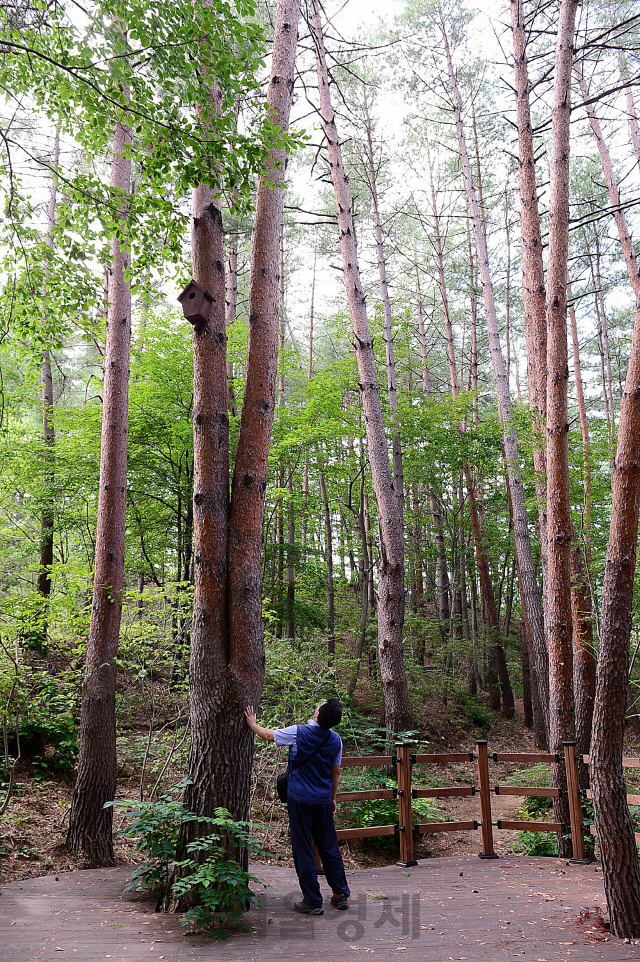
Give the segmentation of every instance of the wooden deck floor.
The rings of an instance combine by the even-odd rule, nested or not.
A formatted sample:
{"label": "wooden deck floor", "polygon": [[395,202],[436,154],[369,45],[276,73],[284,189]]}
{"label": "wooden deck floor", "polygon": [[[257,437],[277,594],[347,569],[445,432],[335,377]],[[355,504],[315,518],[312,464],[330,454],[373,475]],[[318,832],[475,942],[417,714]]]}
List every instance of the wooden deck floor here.
{"label": "wooden deck floor", "polygon": [[265,909],[252,911],[247,918],[255,930],[233,936],[225,942],[183,936],[179,917],[155,914],[153,904],[135,895],[121,896],[128,869],[86,871],[4,885],[0,899],[0,961],[5,962],[35,962],[59,960],[134,962],[161,960],[167,962],[304,960],[378,962],[394,959],[404,962],[474,962],[482,960],[524,959],[528,962],[640,960],[640,946],[607,939],[607,934],[594,920],[594,909],[605,907],[601,871],[594,866],[571,865],[553,859],[505,858],[495,861],[456,857],[426,860],[410,870],[394,866],[347,873],[352,891],[349,913],[336,911],[327,905],[324,917],[310,919],[293,914],[291,904],[300,894],[292,869],[260,866],[256,872],[267,885]]}

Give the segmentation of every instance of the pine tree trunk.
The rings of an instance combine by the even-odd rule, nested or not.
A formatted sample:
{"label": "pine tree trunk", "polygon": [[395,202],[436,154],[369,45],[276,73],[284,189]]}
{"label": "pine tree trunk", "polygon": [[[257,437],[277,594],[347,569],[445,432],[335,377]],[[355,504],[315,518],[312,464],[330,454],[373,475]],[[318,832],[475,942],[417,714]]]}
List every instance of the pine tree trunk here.
{"label": "pine tree trunk", "polygon": [[347,691],[347,704],[351,704],[356,688],[361,661],[366,645],[366,634],[368,615],[368,587],[369,575],[366,542],[366,533],[364,503],[365,473],[364,463],[361,468],[360,491],[358,510],[358,526],[361,543],[363,547],[363,575],[361,585],[361,611],[358,643],[356,653],[356,661]]}
{"label": "pine tree trunk", "polygon": [[[497,320],[497,316],[483,225],[475,189],[473,184],[462,118],[462,103],[455,75],[445,25],[442,21],[442,31],[455,107],[454,114],[466,191],[473,226],[485,304],[485,311],[502,429],[510,492],[513,508],[514,543],[519,566],[522,605],[534,646],[539,679],[547,678],[548,667],[544,631],[544,618],[530,542],[523,486],[519,468],[517,440],[513,418],[511,398],[509,394]],[[547,702],[548,682],[542,698]]]}
{"label": "pine tree trunk", "polygon": [[524,0],[511,0],[511,4],[519,153],[519,176],[522,276],[529,404],[532,421],[533,455],[543,577],[543,592],[546,597],[547,577],[547,510],[546,469],[546,380],[547,346],[546,296],[535,164],[535,157],[530,107],[530,89],[527,58]]}
{"label": "pine tree trunk", "polygon": [[526,633],[526,628],[524,622],[521,622],[521,629],[522,673],[523,685],[523,699],[524,723],[527,728],[533,729],[533,712],[531,680],[529,654]]}
{"label": "pine tree trunk", "polygon": [[369,179],[373,208],[375,234],[384,323],[383,328],[386,357],[387,383],[391,426],[394,486],[399,505],[401,521],[404,519],[404,481],[400,427],[398,417],[398,409],[391,305],[389,295],[382,227],[379,208],[372,138],[372,126],[369,114],[365,89],[364,112],[367,140],[367,155]]}
{"label": "pine tree trunk", "polygon": [[[554,93],[552,116],[550,173],[549,244],[547,276],[547,512],[548,519],[547,582],[545,619],[549,664],[550,716],[550,750],[562,759],[552,770],[552,785],[566,786],[563,742],[575,738],[573,682],[572,616],[570,563],[572,528],[569,494],[568,401],[567,294],[567,267],[569,232],[569,178],[571,81],[575,20],[578,0],[561,0],[556,45]],[[554,819],[565,824],[570,820],[569,799],[565,794],[554,801]],[[558,835],[558,852],[560,857],[568,857],[571,851],[570,840]]]}
{"label": "pine tree trunk", "polygon": [[335,653],[335,610],[333,568],[333,545],[331,515],[324,474],[322,469],[319,474],[320,487],[324,511],[325,527],[325,548],[327,575],[328,609],[327,617],[328,631],[328,654],[332,657]]}
{"label": "pine tree trunk", "polygon": [[368,321],[365,298],[362,290],[349,193],[332,107],[318,0],[312,0],[313,29],[323,130],[327,144],[332,178],[336,199],[345,284],[352,324],[366,426],[369,459],[377,505],[381,544],[381,560],[378,579],[378,640],[380,668],[386,725],[395,733],[410,727],[412,715],[407,682],[403,661],[402,641],[404,618],[404,550],[401,514],[391,472],[371,334]]}
{"label": "pine tree trunk", "polygon": [[[612,934],[620,938],[640,938],[640,877],[633,825],[629,814],[622,762],[625,708],[627,695],[634,578],[636,566],[640,488],[640,279],[634,246],[620,202],[619,190],[610,156],[592,105],[586,107],[600,153],[611,206],[635,299],[635,318],[632,344],[620,411],[617,451],[612,479],[612,508],[605,568],[590,759],[590,777]],[[581,73],[577,71],[583,98],[587,92]]]}
{"label": "pine tree trunk", "polygon": [[[238,266],[237,240],[235,236],[230,240],[229,246],[225,282],[226,293],[225,298],[225,320],[227,328],[235,322],[237,313],[237,288]],[[229,412],[232,417],[237,417],[237,406],[235,393],[233,361],[227,360],[228,396]]]}
{"label": "pine tree trunk", "polygon": [[[53,416],[54,400],[51,356],[48,348],[43,348],[42,353],[41,369],[42,383],[42,412],[44,448],[43,452],[45,504],[41,516],[39,568],[37,586],[43,598],[48,599],[51,592],[51,573],[53,562],[54,532],[54,515],[53,486],[55,478],[55,430]],[[56,127],[54,144],[53,171],[50,188],[46,245],[50,250],[53,246],[53,231],[55,224],[57,193],[57,172],[60,150],[59,129]],[[46,617],[42,641],[46,642]]]}
{"label": "pine tree trunk", "polygon": [[295,567],[294,563],[295,551],[295,513],[293,493],[293,470],[290,469],[287,486],[289,492],[287,538],[287,556],[286,579],[287,588],[286,609],[286,623],[287,627],[286,634],[287,638],[291,640],[295,638]]}
{"label": "pine tree trunk", "polygon": [[[131,326],[131,295],[125,276],[129,256],[114,237],[111,242],[111,270],[109,276],[107,334],[104,369],[100,471],[93,596],[81,705],[80,736],[77,776],[72,799],[66,846],[92,865],[111,865],[114,860],[112,833],[113,809],[103,807],[116,796],[116,732],[115,723],[116,657],[121,619],[124,566],[127,480],[128,397]],[[132,134],[128,127],[118,124],[114,129],[110,185],[128,195],[131,183],[131,160],[123,154]],[[124,207],[119,213],[124,221],[128,215]]]}
{"label": "pine tree trunk", "polygon": [[[485,549],[486,540],[478,513],[471,471],[468,462],[464,462],[463,467],[468,493],[473,537],[482,590],[485,600],[492,636],[494,662],[499,677],[503,702],[503,712],[506,718],[513,718],[515,713],[514,700],[509,678],[505,652],[500,639],[499,616],[495,601],[488,560]],[[441,233],[432,169],[430,167],[430,181],[435,241],[441,302],[444,316],[451,389],[453,400],[457,399],[459,391],[453,332],[450,316]]]}
{"label": "pine tree trunk", "polygon": [[[279,185],[286,163],[285,150],[273,148],[266,173],[261,176],[258,187],[252,239],[249,304],[249,347],[243,407],[232,484],[232,498],[229,527],[228,572],[229,646],[218,657],[224,688],[218,694],[220,710],[209,733],[216,748],[216,765],[209,773],[216,795],[216,803],[229,809],[235,819],[249,818],[253,736],[244,719],[244,708],[252,703],[258,709],[264,674],[264,641],[262,615],[262,584],[261,551],[269,447],[274,415],[277,368],[278,306],[278,246],[282,222],[283,190]],[[267,101],[273,123],[287,132],[294,86],[299,0],[278,0],[272,52],[271,73]]]}
{"label": "pine tree trunk", "polygon": [[[193,327],[194,388],[192,421],[194,430],[193,511],[194,553],[194,598],[189,678],[190,692],[190,727],[191,737],[188,770],[191,781],[185,792],[185,806],[200,816],[212,815],[216,806],[227,803],[220,797],[227,794],[220,784],[225,763],[218,753],[217,739],[222,729],[226,700],[231,694],[224,657],[229,648],[227,558],[229,512],[229,394],[227,372],[224,256],[222,214],[212,189],[203,184],[194,190],[192,204],[192,266],[194,279],[212,295],[213,301],[207,322]],[[211,831],[206,824],[190,823],[184,829],[180,844]]]}
{"label": "pine tree trunk", "polygon": [[[588,754],[591,741],[596,667],[596,663],[593,632],[591,592],[585,572],[580,546],[575,542],[575,530],[573,534],[574,539],[571,550],[571,586],[573,657],[573,682],[575,709],[575,733],[578,755]],[[580,770],[583,775],[582,764]]]}
{"label": "pine tree trunk", "polygon": [[428,362],[425,331],[423,313],[423,308],[418,267],[416,263],[416,283],[418,322],[419,339],[421,355],[421,370],[422,376],[423,394],[428,397],[430,392]]}
{"label": "pine tree trunk", "polygon": [[[301,531],[301,537],[302,557],[306,559],[307,534],[309,503],[309,461],[308,454],[305,453],[303,476],[303,513]],[[314,257],[312,281],[311,294],[309,336],[309,349],[307,379],[311,381],[313,374],[313,349],[314,327],[314,309],[316,266],[316,254],[314,251]]]}
{"label": "pine tree trunk", "polygon": [[582,437],[583,453],[583,501],[584,507],[583,516],[585,560],[588,569],[591,559],[592,507],[592,480],[590,435],[581,370],[580,355],[580,349],[575,310],[571,297],[571,288],[568,284],[567,293],[569,300],[568,304],[571,325],[574,360],[574,374]]}

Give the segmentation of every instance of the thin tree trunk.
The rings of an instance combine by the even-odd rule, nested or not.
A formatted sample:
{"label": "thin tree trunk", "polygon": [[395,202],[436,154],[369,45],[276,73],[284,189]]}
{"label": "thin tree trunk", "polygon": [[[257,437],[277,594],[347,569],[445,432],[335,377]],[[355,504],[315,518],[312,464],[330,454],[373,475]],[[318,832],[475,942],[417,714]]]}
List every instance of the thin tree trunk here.
{"label": "thin tree trunk", "polygon": [[391,731],[398,732],[410,727],[412,715],[406,675],[403,662],[402,641],[404,618],[404,550],[401,515],[391,472],[371,334],[368,321],[365,298],[362,290],[349,193],[331,100],[318,0],[312,0],[313,29],[323,130],[327,145],[336,201],[346,290],[352,322],[366,428],[369,459],[377,505],[381,544],[381,562],[379,571],[378,639],[380,668],[386,724]]}
{"label": "thin tree trunk", "polygon": [[473,424],[477,426],[479,422],[478,379],[478,355],[477,332],[477,306],[476,283],[476,274],[472,248],[471,233],[469,230],[467,234],[468,240],[469,286],[471,328],[470,343],[469,388],[473,393]]}
{"label": "thin tree trunk", "polygon": [[[503,697],[503,712],[507,718],[513,718],[515,712],[513,695],[509,678],[505,651],[500,641],[499,626],[499,611],[496,607],[488,560],[485,549],[486,540],[478,513],[470,465],[465,461],[463,466],[469,497],[469,508],[471,517],[473,537],[483,593],[492,634],[494,660],[498,673]],[[430,167],[430,179],[432,206],[434,221],[434,237],[437,257],[439,285],[444,318],[452,396],[455,401],[459,393],[454,340],[449,308],[440,225],[432,172]]]}
{"label": "thin tree trunk", "polygon": [[596,278],[595,294],[599,301],[602,337],[606,367],[606,388],[610,413],[611,425],[612,447],[613,448],[615,436],[615,408],[613,396],[611,358],[608,334],[607,320],[601,272],[601,258],[600,239],[596,229],[594,235],[596,254],[595,258]]}
{"label": "thin tree trunk", "polygon": [[382,228],[379,208],[372,138],[372,126],[369,114],[365,89],[364,112],[367,140],[367,153],[369,182],[372,199],[378,266],[383,309],[384,324],[383,328],[386,357],[387,383],[391,425],[394,487],[399,505],[401,521],[404,519],[404,481],[401,438],[399,425],[391,306],[388,286]]}
{"label": "thin tree trunk", "polygon": [[[225,321],[227,328],[235,322],[237,313],[237,288],[238,266],[237,240],[234,235],[230,240],[229,245],[226,275],[225,280]],[[229,412],[234,419],[238,413],[235,393],[233,361],[227,360],[228,394]]]}
{"label": "thin tree trunk", "polygon": [[[561,759],[552,769],[552,785],[566,785],[563,742],[575,738],[573,680],[572,616],[570,561],[572,534],[570,503],[568,424],[567,270],[569,234],[569,178],[571,82],[575,22],[578,0],[561,0],[556,43],[554,97],[552,116],[550,174],[549,244],[547,275],[547,478],[548,546],[545,622],[549,662],[550,718],[550,751]],[[570,815],[568,795],[554,799],[554,820],[568,824]],[[560,857],[567,857],[571,851],[570,841],[558,834],[558,852]]]}
{"label": "thin tree trunk", "polygon": [[[303,476],[303,514],[301,532],[301,542],[303,557],[306,558],[307,533],[309,506],[309,461],[308,454],[305,453]],[[314,250],[314,258],[312,280],[310,312],[309,337],[309,349],[307,378],[309,382],[313,377],[313,349],[314,327],[314,307],[316,272],[316,261],[317,255]]]}
{"label": "thin tree trunk", "polygon": [[[37,587],[43,598],[48,599],[51,592],[51,573],[53,562],[54,532],[54,515],[53,486],[55,478],[55,430],[53,417],[54,399],[50,349],[45,347],[42,351],[41,371],[42,381],[42,411],[44,452],[43,450],[45,504],[41,512],[40,553]],[[57,176],[60,148],[59,129],[56,127],[54,144],[53,171],[50,188],[46,245],[50,250],[53,246],[53,233],[55,222],[58,180]],[[46,640],[46,618],[42,642]]]}
{"label": "thin tree trunk", "polygon": [[539,677],[547,677],[547,655],[544,634],[544,623],[542,607],[530,542],[523,486],[519,468],[517,441],[513,418],[511,398],[509,394],[497,320],[497,316],[484,232],[478,201],[472,179],[468,153],[462,119],[462,103],[455,75],[445,25],[442,21],[442,29],[451,87],[454,96],[455,108],[454,114],[466,191],[475,237],[481,279],[484,295],[486,319],[500,415],[503,431],[503,440],[507,464],[508,480],[513,509],[514,541],[518,562],[522,592],[521,599],[535,648],[536,666],[540,665]]}
{"label": "thin tree trunk", "polygon": [[511,274],[511,252],[509,210],[505,198],[505,236],[507,248],[507,260],[505,286],[505,337],[507,386],[510,391],[511,344],[510,317],[510,296]]}
{"label": "thin tree trunk", "polygon": [[[131,328],[131,293],[125,277],[129,256],[114,237],[111,242],[111,270],[109,276],[107,331],[104,370],[100,471],[93,596],[81,705],[80,740],[77,776],[72,799],[66,845],[92,865],[111,865],[114,860],[112,833],[113,809],[104,806],[115,798],[116,780],[116,730],[115,723],[116,657],[121,619],[124,566],[127,480],[128,393]],[[131,185],[131,159],[125,154],[132,135],[128,127],[118,123],[114,129],[111,170],[111,186],[128,196]],[[118,215],[126,222],[127,210],[124,204]]]}
{"label": "thin tree trunk", "polygon": [[287,589],[286,606],[286,637],[291,640],[295,638],[295,567],[294,563],[295,543],[295,510],[293,494],[293,471],[290,469],[287,484],[289,496],[287,515],[288,519],[287,532],[287,555],[286,578]]}
{"label": "thin tree trunk", "polygon": [[421,516],[420,503],[418,499],[417,487],[414,483],[412,487],[412,503],[414,519],[414,541],[415,563],[416,595],[416,606],[417,612],[421,610],[424,593],[424,585],[422,555]]}
{"label": "thin tree trunk", "polygon": [[327,575],[328,609],[327,617],[328,629],[328,653],[331,658],[335,653],[335,610],[333,568],[333,547],[331,515],[324,474],[321,469],[319,475],[320,487],[324,511],[325,529],[325,548]]}
{"label": "thin tree trunk", "polygon": [[421,368],[422,376],[423,394],[428,397],[430,389],[429,381],[428,362],[425,331],[423,313],[423,306],[420,285],[419,270],[416,262],[416,286],[418,319],[418,326],[421,357]]}
{"label": "thin tree trunk", "polygon": [[[575,735],[577,743],[577,751],[579,755],[588,754],[591,740],[595,685],[596,663],[593,632],[591,592],[585,573],[580,545],[575,542],[575,531],[571,551],[571,586],[573,657],[573,683],[575,707]],[[587,770],[581,764],[580,771],[583,778]],[[583,783],[582,788],[589,787]]]}
{"label": "thin tree trunk", "polygon": [[364,505],[365,473],[363,464],[361,473],[360,486],[360,493],[358,509],[358,525],[360,537],[363,548],[363,576],[361,586],[361,611],[358,642],[356,654],[356,661],[347,691],[347,704],[351,704],[356,687],[362,658],[366,644],[366,632],[368,616],[368,598],[369,564],[366,543],[366,531]]}
{"label": "thin tree trunk", "polygon": [[523,686],[523,701],[524,723],[527,728],[533,729],[533,714],[532,693],[529,655],[525,624],[522,621],[521,628],[522,672]]}
{"label": "thin tree trunk", "polygon": [[367,536],[369,574],[368,585],[369,603],[369,609],[373,612],[376,608],[375,582],[374,579],[374,546],[368,499],[366,492],[365,494],[365,527]]}
{"label": "thin tree trunk", "polygon": [[568,285],[567,290],[569,312],[571,324],[574,360],[574,374],[582,437],[583,455],[583,502],[584,506],[583,517],[585,559],[588,568],[591,561],[592,511],[592,482],[590,437],[581,369],[580,350],[576,317],[571,291],[572,286]]}
{"label": "thin tree trunk", "polygon": [[[611,206],[635,299],[635,318],[632,344],[619,417],[618,444],[612,480],[612,508],[605,568],[590,759],[590,777],[612,934],[620,938],[640,938],[640,875],[633,827],[628,808],[622,763],[625,708],[627,695],[634,578],[636,565],[640,490],[640,279],[634,246],[620,202],[619,189],[608,150],[592,105],[585,107],[600,153]],[[581,71],[577,71],[583,98],[587,92]]]}

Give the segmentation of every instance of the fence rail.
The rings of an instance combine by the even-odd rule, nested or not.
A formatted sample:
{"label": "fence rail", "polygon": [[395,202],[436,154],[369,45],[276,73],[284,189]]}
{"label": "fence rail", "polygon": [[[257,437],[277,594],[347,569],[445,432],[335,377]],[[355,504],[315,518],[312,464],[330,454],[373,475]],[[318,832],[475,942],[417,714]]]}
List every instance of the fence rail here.
{"label": "fence rail", "polygon": [[[494,847],[493,830],[544,832],[571,834],[575,861],[585,858],[584,834],[595,834],[592,826],[584,826],[578,775],[578,761],[589,764],[589,755],[576,755],[576,742],[565,742],[563,755],[537,752],[527,753],[489,753],[487,740],[477,740],[475,752],[438,753],[413,753],[411,742],[396,743],[396,755],[362,756],[345,756],[342,760],[342,768],[369,767],[396,767],[398,789],[377,789],[338,793],[337,801],[354,802],[377,799],[398,799],[398,823],[393,825],[341,829],[337,831],[338,839],[360,839],[396,835],[399,841],[399,865],[408,866],[417,864],[414,857],[414,839],[418,835],[460,831],[481,831],[482,843],[481,858],[497,858]],[[565,825],[555,821],[534,821],[498,819],[495,823],[492,818],[492,795],[558,798],[568,796],[571,823]],[[560,770],[566,774],[566,784],[555,788],[490,783],[489,760],[497,764],[510,763],[528,765],[565,763]],[[413,800],[427,798],[449,798],[454,797],[478,797],[478,819],[464,821],[414,822]],[[412,786],[412,771],[416,765],[444,765],[456,763],[476,763],[477,785],[422,788]],[[640,758],[625,758],[622,763],[628,768],[640,768]],[[630,804],[640,804],[640,795],[627,795]]]}

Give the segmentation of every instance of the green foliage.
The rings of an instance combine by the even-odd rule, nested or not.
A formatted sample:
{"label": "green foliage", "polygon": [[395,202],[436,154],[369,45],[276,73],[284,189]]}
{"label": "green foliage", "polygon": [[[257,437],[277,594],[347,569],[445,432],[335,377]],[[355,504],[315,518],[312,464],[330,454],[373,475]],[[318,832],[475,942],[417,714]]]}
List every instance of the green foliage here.
{"label": "green foliage", "polygon": [[[213,817],[207,818],[188,812],[179,797],[187,784],[186,780],[166,792],[158,801],[138,802],[128,801],[107,803],[111,807],[117,807],[128,823],[120,835],[136,840],[136,851],[145,855],[145,861],[134,869],[125,890],[159,891],[161,900],[168,904],[173,900],[184,901],[190,906],[181,923],[193,931],[200,931],[226,939],[226,927],[243,928],[242,915],[257,898],[249,886],[259,881],[229,855],[229,839],[237,847],[263,854],[259,844],[249,835],[250,823],[234,821],[226,810],[217,808]],[[187,858],[176,859],[181,828],[187,823],[197,823],[207,832],[186,845]]]}
{"label": "green foliage", "polygon": [[493,716],[491,712],[483,706],[475,699],[469,699],[465,707],[465,713],[467,718],[471,724],[480,728],[485,729],[490,725]]}
{"label": "green foliage", "polygon": [[[520,854],[531,856],[538,856],[557,857],[558,853],[557,837],[554,833],[536,832],[518,832],[518,842],[514,844],[514,849]],[[524,813],[520,811],[521,816]]]}

